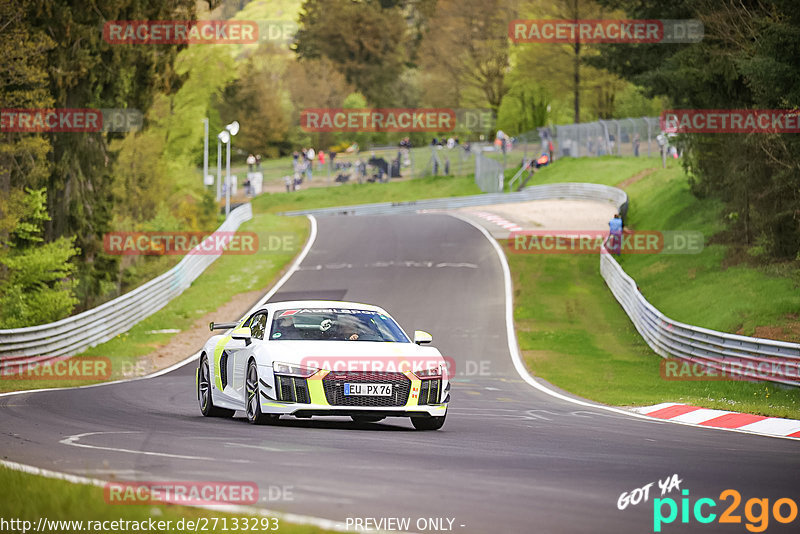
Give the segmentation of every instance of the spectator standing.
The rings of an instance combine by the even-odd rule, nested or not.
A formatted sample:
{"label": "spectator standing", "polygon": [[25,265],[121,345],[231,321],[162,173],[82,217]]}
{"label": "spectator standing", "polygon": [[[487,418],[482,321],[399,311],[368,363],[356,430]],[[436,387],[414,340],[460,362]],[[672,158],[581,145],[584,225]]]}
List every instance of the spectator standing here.
{"label": "spectator standing", "polygon": [[313,148],[309,148],[306,152],[307,165],[306,168],[306,175],[310,183],[313,177],[312,174],[313,168],[313,164],[316,154]]}
{"label": "spectator standing", "polygon": [[623,228],[623,222],[619,214],[615,214],[609,223],[609,231],[610,229],[609,242],[612,254],[621,255]]}
{"label": "spectator standing", "polygon": [[248,166],[248,170],[249,172],[253,172],[256,161],[255,155],[254,157],[253,153],[249,154],[246,160]]}

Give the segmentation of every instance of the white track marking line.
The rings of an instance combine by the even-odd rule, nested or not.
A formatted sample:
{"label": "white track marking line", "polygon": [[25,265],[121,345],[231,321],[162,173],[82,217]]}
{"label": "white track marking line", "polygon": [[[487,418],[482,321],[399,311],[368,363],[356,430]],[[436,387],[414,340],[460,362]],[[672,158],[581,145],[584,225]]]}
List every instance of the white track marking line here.
{"label": "white track marking line", "polygon": [[94,435],[121,434],[141,433],[133,431],[124,431],[122,432],[92,432],[73,435],[59,441],[59,443],[66,445],[84,448],[142,455],[164,457],[179,459],[213,461],[218,461],[220,460],[208,457],[202,457],[145,451],[141,451],[119,448],[91,445],[78,442],[82,438]]}
{"label": "white track marking line", "polygon": [[504,253],[499,244],[484,227],[466,218],[454,213],[446,213],[446,215],[456,218],[476,228],[492,245],[501,264],[504,278],[506,332],[509,351],[516,371],[524,381],[536,389],[555,398],[578,405],[590,407],[628,416],[649,422],[662,422],[685,425],[697,428],[728,431],[761,436],[799,441],[799,438],[769,434],[736,428],[725,428],[704,426],[667,419],[658,419],[629,410],[584,401],[567,396],[555,391],[540,383],[528,373],[527,369],[522,361],[516,339],[513,318],[513,287],[510,270]]}

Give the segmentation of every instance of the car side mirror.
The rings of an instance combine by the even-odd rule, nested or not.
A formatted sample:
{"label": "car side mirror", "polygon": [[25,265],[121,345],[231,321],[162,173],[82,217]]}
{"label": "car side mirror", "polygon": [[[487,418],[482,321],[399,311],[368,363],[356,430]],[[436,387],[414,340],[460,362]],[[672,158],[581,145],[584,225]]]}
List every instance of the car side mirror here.
{"label": "car side mirror", "polygon": [[430,343],[433,341],[431,334],[417,329],[414,333],[414,343],[420,345]]}
{"label": "car side mirror", "polygon": [[238,322],[222,323],[218,323],[212,322],[209,324],[209,328],[211,331],[218,330],[226,330],[237,327]]}
{"label": "car side mirror", "polygon": [[247,346],[250,344],[252,337],[251,329],[248,327],[242,327],[236,329],[232,331],[231,335],[232,339],[244,340]]}

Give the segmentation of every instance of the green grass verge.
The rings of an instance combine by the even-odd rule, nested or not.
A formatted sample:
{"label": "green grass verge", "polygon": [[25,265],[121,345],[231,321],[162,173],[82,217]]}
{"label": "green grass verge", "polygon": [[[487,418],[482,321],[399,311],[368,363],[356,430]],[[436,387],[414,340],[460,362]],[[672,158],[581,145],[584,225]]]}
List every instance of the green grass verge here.
{"label": "green grass verge", "polygon": [[[708,328],[751,336],[778,337],[792,341],[800,341],[800,323],[797,315],[800,311],[800,268],[797,263],[758,267],[741,263],[729,266],[726,259],[729,255],[728,245],[710,244],[700,254],[684,255],[639,255],[623,256],[621,265],[637,282],[646,298],[665,314],[676,320]],[[652,174],[628,188],[630,203],[628,226],[644,230],[693,230],[703,232],[706,240],[723,230],[721,202],[711,199],[697,199],[691,193],[685,176],[680,168],[675,166]]]}
{"label": "green grass verge", "polygon": [[[554,161],[552,165],[543,168],[536,172],[527,185],[534,185],[569,182],[587,182],[615,186],[625,179],[645,170],[659,168],[661,164],[660,158],[604,156],[590,158],[565,158]],[[507,180],[511,179],[518,170],[518,167],[505,170]]]}
{"label": "green grass verge", "polygon": [[476,186],[472,177],[437,176],[397,182],[384,183],[344,184],[338,187],[306,189],[291,193],[276,193],[259,195],[252,202],[255,211],[273,213],[296,210],[384,202],[404,202],[432,198],[451,197],[480,194],[481,190]]}
{"label": "green grass verge", "polygon": [[[259,237],[259,251],[254,254],[224,254],[213,263],[180,295],[159,311],[134,326],[131,330],[88,350],[76,357],[107,357],[111,358],[112,380],[152,370],[136,368],[137,361],[170,341],[176,333],[148,333],[154,331],[168,329],[185,330],[205,314],[218,308],[237,294],[266,288],[278,277],[281,272],[299,252],[306,242],[309,229],[307,220],[303,218],[280,217],[272,214],[256,213],[253,219],[241,225],[239,231],[256,233]],[[0,391],[84,385],[93,382],[82,380],[27,379],[15,381],[5,376],[0,382]],[[286,247],[275,247],[270,248],[270,236],[288,239]],[[219,321],[235,320],[239,317],[218,317]]]}
{"label": "green grass verge", "polygon": [[[149,531],[148,520],[171,522],[161,524],[170,527],[159,532],[186,532],[195,530],[185,526],[186,521],[199,521],[210,529],[205,532],[224,532],[222,526],[225,517],[229,533],[235,519],[239,518],[240,526],[247,517],[249,525],[253,525],[255,516],[237,515],[189,507],[170,505],[114,505],[105,503],[103,488],[94,486],[67,482],[24,473],[0,466],[0,518],[6,521],[14,520],[30,521],[29,530],[35,529],[41,517],[50,521],[83,521],[83,530],[74,524],[60,528],[43,529],[47,532],[79,532],[88,530],[114,532],[109,522],[106,528],[96,529],[87,528],[86,521],[129,521],[144,522],[145,528],[116,529],[120,532]],[[278,519],[278,529],[272,531],[287,534],[308,534],[326,532],[316,527],[294,525]],[[177,529],[180,520],[184,521],[184,529]],[[22,532],[21,526],[10,530]],[[218,528],[213,529],[214,517]],[[270,527],[274,523],[264,523]]]}
{"label": "green grass verge", "polygon": [[[781,417],[800,418],[800,390],[770,384],[735,381],[670,381],[660,378],[661,358],[650,350],[602,280],[597,256],[509,254],[508,258],[515,284],[515,318],[521,351],[531,372],[568,391],[610,405],[646,405],[669,401]],[[780,324],[791,310],[800,310],[800,298],[795,279],[778,271],[744,266],[724,268],[725,245],[710,245],[697,255],[623,255],[621,265],[637,282],[647,299],[672,319],[726,331],[742,330],[748,334],[758,325]],[[627,226],[640,230],[694,230],[704,232],[706,239],[723,229],[718,201],[697,199],[690,193],[685,175],[676,163],[670,161],[666,170],[657,169],[626,189],[631,200]],[[652,161],[606,157],[562,160],[534,176],[549,182],[586,181],[613,185],[652,167]]]}
{"label": "green grass verge", "polygon": [[515,294],[515,322],[520,347],[524,360],[532,373],[572,393],[607,404],[620,406],[651,405],[663,402],[681,402],[700,406],[781,417],[800,418],[800,391],[773,385],[735,381],[669,381],[661,378],[660,367],[662,359],[650,350],[610,292],[600,274],[598,258],[593,255],[553,255],[509,254],[508,258],[514,282]]}

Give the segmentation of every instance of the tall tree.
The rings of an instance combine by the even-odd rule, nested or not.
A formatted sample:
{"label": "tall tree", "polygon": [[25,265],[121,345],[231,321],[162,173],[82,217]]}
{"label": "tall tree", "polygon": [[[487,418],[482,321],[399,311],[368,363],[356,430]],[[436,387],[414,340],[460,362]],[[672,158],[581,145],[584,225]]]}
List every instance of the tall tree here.
{"label": "tall tree", "polygon": [[[452,107],[489,107],[496,114],[508,89],[506,78],[509,68],[509,47],[508,24],[517,14],[512,0],[438,0],[435,11],[430,17],[428,30],[420,46],[420,66],[434,81],[429,91],[441,90],[450,102],[439,102]],[[430,100],[439,100],[435,95]]]}
{"label": "tall tree", "polygon": [[[113,45],[103,41],[102,28],[105,21],[151,19],[184,20],[193,19],[195,4],[190,0],[170,0],[154,3],[143,0],[112,0],[88,5],[80,0],[31,0],[23,6],[23,15],[32,28],[40,29],[55,46],[43,51],[49,77],[49,90],[54,108],[132,108],[146,111],[157,91],[170,92],[179,86],[180,81],[171,66],[179,47],[172,45]],[[50,159],[52,165],[47,182],[49,220],[46,224],[46,240],[61,236],[74,235],[82,254],[79,273],[79,293],[85,307],[94,305],[94,297],[113,285],[118,267],[118,259],[102,253],[102,234],[109,230],[113,212],[113,203],[111,166],[115,157],[108,147],[108,141],[121,134],[89,133],[52,133],[47,136],[53,148]]]}
{"label": "tall tree", "polygon": [[342,70],[346,80],[364,94],[372,105],[389,107],[395,105],[398,99],[397,84],[409,58],[409,44],[410,34],[401,2],[370,0],[306,0],[303,4],[299,21],[300,25],[294,46],[299,58],[304,59],[328,58]]}
{"label": "tall tree", "polygon": [[[53,40],[48,37],[43,30],[32,26],[27,14],[31,0],[0,0],[0,57],[4,58],[0,64],[0,109],[11,108],[46,108],[53,105],[54,100],[50,93],[45,54],[55,46]],[[48,139],[43,135],[27,133],[5,132],[0,127],[0,197],[9,195],[12,189],[21,190],[24,186],[41,187],[45,183],[50,169],[47,158],[51,146]]]}
{"label": "tall tree", "polygon": [[[599,0],[606,5],[625,8],[632,18],[653,18],[700,19],[706,28],[702,42],[689,44],[632,46],[625,50],[603,47],[601,59],[604,65],[648,89],[651,94],[669,96],[673,107],[699,109],[773,109],[796,110],[800,105],[800,71],[797,67],[797,58],[800,53],[800,14],[793,0],[679,0],[665,5],[655,0]],[[721,198],[726,204],[725,219],[730,225],[730,242],[747,247],[752,255],[776,259],[796,259],[800,254],[800,143],[796,134],[755,132],[748,134],[721,133],[682,135],[682,142],[687,149],[684,163],[694,192],[698,195],[711,195]]]}

